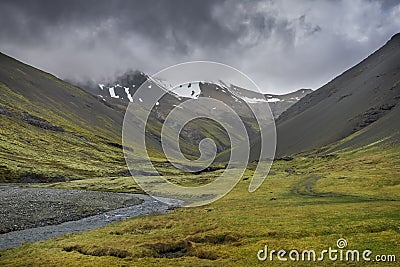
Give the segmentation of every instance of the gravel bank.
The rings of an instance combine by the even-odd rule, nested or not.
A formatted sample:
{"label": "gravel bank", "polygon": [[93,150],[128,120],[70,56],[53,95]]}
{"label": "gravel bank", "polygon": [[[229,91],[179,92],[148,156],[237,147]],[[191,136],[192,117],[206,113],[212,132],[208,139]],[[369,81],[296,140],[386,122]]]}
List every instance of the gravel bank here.
{"label": "gravel bank", "polygon": [[66,190],[54,189],[21,187],[16,185],[2,185],[0,188],[0,234],[12,231],[20,230],[42,226],[57,224],[68,221],[81,219],[81,218],[98,214],[111,210],[141,204],[142,200],[130,194],[103,192],[76,190]]}
{"label": "gravel bank", "polygon": [[0,208],[0,222],[2,233],[0,236],[0,250],[15,247],[24,242],[32,242],[51,238],[68,233],[75,233],[94,229],[108,224],[117,221],[140,215],[145,215],[153,213],[166,213],[173,206],[178,206],[182,204],[179,200],[170,200],[170,205],[158,201],[146,195],[136,194],[116,193],[75,190],[45,189],[39,188],[24,188],[13,185],[4,185],[0,187],[0,200],[2,204]]}

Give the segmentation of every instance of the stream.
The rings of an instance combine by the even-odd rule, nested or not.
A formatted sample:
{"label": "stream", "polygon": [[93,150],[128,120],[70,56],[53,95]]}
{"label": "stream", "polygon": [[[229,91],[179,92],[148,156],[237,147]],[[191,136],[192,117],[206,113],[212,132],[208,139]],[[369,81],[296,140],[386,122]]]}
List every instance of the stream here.
{"label": "stream", "polygon": [[[0,250],[16,247],[25,242],[34,242],[53,238],[64,234],[77,233],[94,229],[104,226],[111,223],[134,217],[158,213],[167,213],[171,208],[180,206],[183,204],[181,200],[166,199],[167,204],[156,200],[148,195],[140,194],[125,194],[122,195],[141,200],[139,204],[136,203],[133,205],[107,211],[94,215],[75,220],[63,222],[58,224],[48,225],[13,231],[0,234]],[[0,201],[2,201],[2,213],[6,213],[7,200],[10,198],[8,190],[13,190],[13,196],[17,192],[26,190],[26,188],[20,188],[16,186],[0,186],[5,193],[6,197],[0,194]],[[41,191],[53,193],[52,189],[58,194],[67,195],[75,194],[76,191],[81,194],[83,190],[68,190],[54,189],[29,188],[29,192]],[[121,195],[121,193],[108,193],[109,197],[115,194]],[[0,214],[2,216],[6,216],[7,218],[7,214]],[[96,192],[101,194],[106,192]],[[21,192],[25,195],[26,192]],[[15,200],[13,204],[15,205]]]}

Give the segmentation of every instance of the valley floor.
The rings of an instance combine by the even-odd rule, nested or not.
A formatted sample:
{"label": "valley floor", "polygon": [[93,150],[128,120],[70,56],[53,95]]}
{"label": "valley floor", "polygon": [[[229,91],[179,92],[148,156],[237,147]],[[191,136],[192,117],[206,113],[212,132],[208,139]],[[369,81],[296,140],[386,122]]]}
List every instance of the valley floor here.
{"label": "valley floor", "polygon": [[[6,266],[40,265],[45,266],[237,266],[386,266],[396,266],[400,260],[400,152],[397,148],[375,147],[337,153],[330,156],[305,155],[289,161],[279,160],[275,161],[269,176],[261,187],[255,193],[249,193],[247,189],[250,182],[252,171],[248,171],[239,184],[225,197],[209,205],[195,208],[178,208],[170,214],[138,217],[79,234],[70,234],[46,241],[24,244],[17,248],[1,251],[0,264]],[[361,258],[359,262],[340,260],[332,261],[326,256],[323,262],[305,261],[279,261],[275,253],[273,260],[258,261],[257,253],[267,245],[270,250],[314,250],[318,253],[325,249],[338,249],[337,241],[342,238],[346,239],[347,245],[342,251],[351,250],[372,250],[371,259],[378,255],[385,256],[393,261],[392,254],[396,257],[397,262],[365,262]]]}

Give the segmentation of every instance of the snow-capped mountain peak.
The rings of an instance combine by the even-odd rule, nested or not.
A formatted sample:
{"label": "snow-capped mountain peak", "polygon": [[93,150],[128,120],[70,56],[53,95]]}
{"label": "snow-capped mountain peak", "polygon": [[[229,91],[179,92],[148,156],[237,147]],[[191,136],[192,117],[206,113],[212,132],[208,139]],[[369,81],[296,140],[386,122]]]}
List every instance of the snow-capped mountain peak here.
{"label": "snow-capped mountain peak", "polygon": [[[95,94],[105,101],[117,101],[123,104],[127,104],[134,101],[134,94],[146,80],[150,82],[146,85],[149,91],[156,87],[166,91],[173,98],[169,98],[169,105],[177,105],[187,99],[196,99],[200,97],[205,97],[214,98],[222,101],[231,106],[238,106],[246,104],[251,105],[255,105],[268,103],[276,119],[283,111],[284,111],[303,97],[312,91],[311,89],[301,89],[291,93],[283,95],[269,94],[264,94],[246,89],[226,82],[221,80],[209,81],[192,81],[179,84],[177,82],[164,80],[159,78],[154,78],[142,72],[136,71],[132,71],[118,77],[113,82],[105,82],[99,83],[92,87],[79,85]],[[160,99],[161,103],[156,104],[156,108],[160,108],[163,101]],[[138,99],[140,103],[146,99]]]}

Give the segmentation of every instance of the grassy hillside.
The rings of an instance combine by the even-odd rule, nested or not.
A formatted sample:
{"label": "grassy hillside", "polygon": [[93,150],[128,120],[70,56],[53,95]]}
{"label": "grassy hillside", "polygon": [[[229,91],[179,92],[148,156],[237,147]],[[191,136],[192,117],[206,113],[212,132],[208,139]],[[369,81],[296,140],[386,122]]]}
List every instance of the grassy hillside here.
{"label": "grassy hillside", "polygon": [[[377,145],[372,145],[361,149],[338,152],[327,156],[319,156],[315,154],[302,155],[293,159],[275,161],[270,174],[265,183],[254,193],[248,193],[247,189],[251,172],[249,171],[234,190],[222,199],[206,206],[188,209],[180,208],[167,215],[157,215],[135,218],[85,233],[65,235],[51,240],[29,244],[25,244],[18,248],[1,252],[0,264],[16,266],[39,264],[43,266],[61,265],[82,266],[232,266],[293,266],[293,262],[281,262],[274,258],[274,262],[259,262],[256,256],[258,251],[266,245],[271,249],[296,249],[300,250],[311,249],[320,251],[329,247],[336,248],[336,241],[340,238],[345,238],[348,243],[347,249],[372,250],[374,256],[378,254],[391,254],[400,256],[400,167],[400,149]],[[376,266],[372,262],[353,263],[324,261],[323,266],[346,266],[351,265]],[[379,263],[379,266],[396,266],[396,263]],[[298,266],[309,266],[310,262],[299,262]],[[201,175],[205,178],[212,173]]]}
{"label": "grassy hillside", "polygon": [[60,181],[85,177],[101,176],[106,174],[117,173],[124,167],[120,136],[123,113],[112,106],[107,105],[97,98],[76,87],[64,82],[53,76],[17,61],[3,54],[0,54],[0,177],[0,182],[15,182]]}

